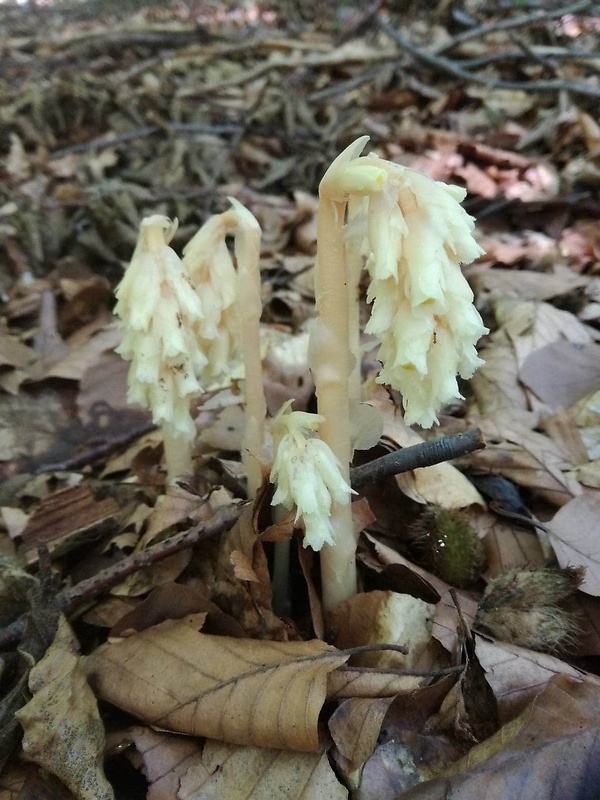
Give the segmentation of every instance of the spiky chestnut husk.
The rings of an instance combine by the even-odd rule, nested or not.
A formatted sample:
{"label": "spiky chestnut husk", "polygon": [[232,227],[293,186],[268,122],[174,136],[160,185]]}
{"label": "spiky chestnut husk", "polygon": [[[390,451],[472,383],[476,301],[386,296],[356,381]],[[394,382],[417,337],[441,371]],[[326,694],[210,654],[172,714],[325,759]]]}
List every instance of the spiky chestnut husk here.
{"label": "spiky chestnut husk", "polygon": [[485,562],[485,554],[482,542],[464,514],[455,510],[438,509],[424,512],[417,526],[423,531],[427,562],[434,574],[453,586],[463,588],[472,584],[479,578]]}
{"label": "spiky chestnut husk", "polygon": [[567,599],[579,586],[583,577],[583,568],[564,568],[545,567],[526,569],[510,569],[489,582],[481,600],[475,623],[497,638],[507,642],[543,652],[559,652],[569,648],[579,631],[577,614],[561,606],[559,602]]}

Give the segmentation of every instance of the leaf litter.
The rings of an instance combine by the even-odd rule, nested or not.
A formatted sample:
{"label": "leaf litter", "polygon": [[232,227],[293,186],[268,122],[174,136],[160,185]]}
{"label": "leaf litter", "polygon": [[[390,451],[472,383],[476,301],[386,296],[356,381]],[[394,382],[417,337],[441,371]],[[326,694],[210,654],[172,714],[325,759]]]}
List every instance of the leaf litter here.
{"label": "leaf litter", "polygon": [[[219,3],[121,4],[0,5],[4,66],[0,119],[9,136],[0,145],[0,295],[0,578],[2,662],[2,796],[111,796],[129,783],[140,797],[370,798],[520,797],[525,785],[530,795],[564,799],[597,795],[598,655],[598,390],[599,249],[597,64],[593,57],[600,24],[590,5],[498,12],[474,0],[461,7],[396,10],[348,5]],[[364,460],[479,426],[487,447],[454,460],[398,474],[363,490],[354,510],[364,591],[332,617],[321,609],[315,559],[299,547],[292,519],[271,519],[268,492],[242,513],[240,386],[214,386],[194,407],[199,438],[190,482],[165,489],[161,436],[144,409],[126,404],[126,368],[113,352],[121,339],[112,317],[112,291],[133,251],[140,219],[150,213],[180,218],[176,249],[233,194],[253,212],[263,228],[261,256],[265,383],[269,413],[294,396],[298,408],[312,409],[315,388],[305,362],[307,326],[313,315],[317,182],[346,143],[367,132],[376,153],[468,189],[466,204],[486,254],[465,270],[490,333],[480,348],[486,363],[434,431],[417,434],[403,423],[397,396],[371,384],[377,368],[370,339],[364,338],[362,369],[371,402],[383,412],[383,438]],[[485,562],[470,585],[457,589],[432,572],[432,508],[461,513],[484,546]],[[559,598],[550,618],[569,620],[565,638],[524,637],[523,617],[549,607],[539,596],[522,599],[516,576],[540,569],[583,568],[580,587]],[[291,538],[290,605],[274,610],[271,583],[273,542]],[[483,616],[486,585],[495,586],[494,615],[508,609],[519,627]],[[49,772],[60,780],[40,787],[40,776]],[[59,607],[69,616],[53,635]]]}

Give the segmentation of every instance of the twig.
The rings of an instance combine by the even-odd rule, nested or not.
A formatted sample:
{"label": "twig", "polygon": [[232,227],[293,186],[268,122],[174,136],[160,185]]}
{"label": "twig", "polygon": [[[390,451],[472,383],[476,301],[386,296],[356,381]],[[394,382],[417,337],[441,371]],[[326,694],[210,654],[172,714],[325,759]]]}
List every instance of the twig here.
{"label": "twig", "polygon": [[512,81],[493,78],[473,73],[464,69],[454,61],[420,48],[395,30],[384,18],[380,17],[379,22],[380,26],[402,49],[429,66],[463,80],[488,86],[495,89],[554,92],[566,90],[576,93],[600,98],[600,88],[583,83],[564,80]]}
{"label": "twig", "polygon": [[359,467],[351,468],[350,475],[352,487],[357,489],[403,472],[432,465],[457,458],[466,454],[485,447],[485,443],[480,429],[476,428],[468,431],[414,445],[388,454]]}
{"label": "twig", "polygon": [[433,48],[428,52],[437,55],[450,51],[459,44],[474,39],[479,39],[489,33],[521,27],[537,22],[548,21],[584,10],[590,6],[590,0],[581,0],[569,6],[547,11],[537,11],[510,19],[495,21],[472,28]]}
{"label": "twig", "polygon": [[[208,521],[200,523],[188,531],[175,535],[136,554],[123,559],[113,566],[101,571],[94,576],[58,593],[56,600],[58,608],[68,615],[84,603],[106,592],[132,574],[145,567],[163,560],[176,553],[194,546],[205,539],[224,533],[237,521],[242,512],[243,505],[231,505],[219,509]],[[28,614],[24,614],[0,632],[0,649],[18,642],[24,632]]]}
{"label": "twig", "polygon": [[[52,151],[50,155],[51,159],[57,159],[70,154],[77,154],[93,149],[102,150],[120,144],[126,143],[136,139],[148,137],[160,132],[164,132],[163,127],[156,125],[150,125],[112,136],[109,138],[99,137]],[[212,134],[219,135],[236,133],[240,126],[231,124],[213,125],[189,123],[169,123],[169,129],[177,133],[187,133]]]}
{"label": "twig", "polygon": [[[479,68],[496,62],[509,61],[519,61],[528,57],[522,50],[508,50],[498,52],[488,53],[478,56],[461,58],[459,64],[464,68]],[[556,47],[534,46],[528,47],[534,57],[551,58],[558,60],[591,60],[598,61],[598,54],[595,52],[586,52],[572,49]],[[591,67],[593,70],[594,66],[592,63]]]}
{"label": "twig", "polygon": [[127,445],[134,440],[157,428],[154,423],[148,422],[141,426],[89,448],[83,452],[77,454],[62,461],[48,464],[42,464],[33,469],[32,474],[37,475],[49,472],[54,472],[76,470],[110,454],[116,450]]}

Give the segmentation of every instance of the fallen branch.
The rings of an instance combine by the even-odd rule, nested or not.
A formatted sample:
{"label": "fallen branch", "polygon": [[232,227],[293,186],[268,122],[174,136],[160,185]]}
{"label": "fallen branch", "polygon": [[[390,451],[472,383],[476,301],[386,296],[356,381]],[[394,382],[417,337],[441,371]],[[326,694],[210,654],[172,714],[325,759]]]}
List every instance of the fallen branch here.
{"label": "fallen branch", "polygon": [[574,93],[600,98],[600,88],[580,82],[564,80],[512,81],[493,78],[468,71],[452,60],[423,49],[404,37],[393,28],[386,19],[380,16],[379,25],[397,45],[414,57],[429,66],[452,76],[471,83],[477,83],[495,89],[550,92],[570,91]]}
{"label": "fallen branch", "polygon": [[[242,512],[243,505],[231,505],[219,509],[208,521],[200,523],[190,530],[173,536],[152,546],[141,552],[125,558],[114,565],[98,573],[94,576],[58,593],[56,600],[57,608],[68,616],[75,610],[86,602],[103,594],[132,574],[145,567],[161,561],[178,552],[193,547],[202,541],[225,532],[235,524]],[[25,614],[0,631],[0,649],[18,643],[24,632],[29,614]]]}
{"label": "fallen branch", "polygon": [[539,22],[548,21],[563,17],[568,14],[574,14],[589,8],[591,4],[590,0],[580,0],[570,6],[557,8],[553,10],[537,11],[508,19],[500,20],[474,27],[455,36],[430,50],[432,54],[439,55],[451,50],[458,45],[474,39],[480,39],[489,33],[508,30],[521,27]]}
{"label": "fallen branch", "polygon": [[395,451],[372,461],[362,466],[351,469],[350,474],[352,488],[357,489],[403,472],[436,464],[454,459],[485,447],[485,443],[482,437],[481,430],[476,428],[465,432],[425,442]]}

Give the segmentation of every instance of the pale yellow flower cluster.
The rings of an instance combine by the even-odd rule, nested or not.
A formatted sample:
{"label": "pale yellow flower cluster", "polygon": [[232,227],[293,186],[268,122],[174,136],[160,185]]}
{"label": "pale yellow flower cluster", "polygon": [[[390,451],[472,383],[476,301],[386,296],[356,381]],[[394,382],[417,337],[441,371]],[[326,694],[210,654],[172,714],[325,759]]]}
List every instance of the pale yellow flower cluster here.
{"label": "pale yellow flower cluster", "polygon": [[305,526],[304,546],[319,551],[325,543],[334,545],[334,533],[330,518],[332,502],[344,504],[349,503],[352,490],[341,475],[339,463],[329,446],[315,434],[323,419],[320,415],[290,410],[292,401],[287,401],[273,419],[272,429],[275,455],[270,477],[271,482],[277,486],[271,505],[281,504],[288,509],[297,508],[296,520],[301,516]]}
{"label": "pale yellow flower cluster", "polygon": [[141,224],[139,239],[130,264],[116,291],[117,302],[115,313],[122,319],[123,339],[116,351],[130,362],[128,400],[151,409],[154,423],[171,425],[178,433],[194,436],[195,430],[189,411],[190,398],[202,390],[197,377],[206,367],[207,359],[197,342],[193,329],[203,317],[203,305],[179,258],[169,245],[178,225],[164,216],[156,215],[144,219]]}
{"label": "pale yellow flower cluster", "polygon": [[204,382],[226,378],[239,354],[238,339],[238,325],[236,309],[237,279],[236,270],[225,238],[235,224],[235,215],[231,210],[209,218],[183,249],[182,262],[185,270],[190,276],[201,299],[204,312],[195,327],[196,336],[200,347],[207,356],[207,363],[201,377]]}
{"label": "pale yellow flower cluster", "polygon": [[386,171],[387,179],[382,189],[368,196],[367,224],[370,255],[366,264],[371,277],[368,300],[373,302],[371,317],[365,330],[381,340],[379,360],[384,364],[377,381],[392,386],[402,392],[406,423],[429,427],[437,421],[438,410],[452,399],[461,397],[456,377],[469,378],[482,362],[477,356],[475,343],[487,330],[473,304],[473,294],[461,270],[461,264],[468,264],[483,252],[472,235],[474,221],[460,205],[466,193],[463,189],[437,182],[415,171],[370,155],[355,161]]}

